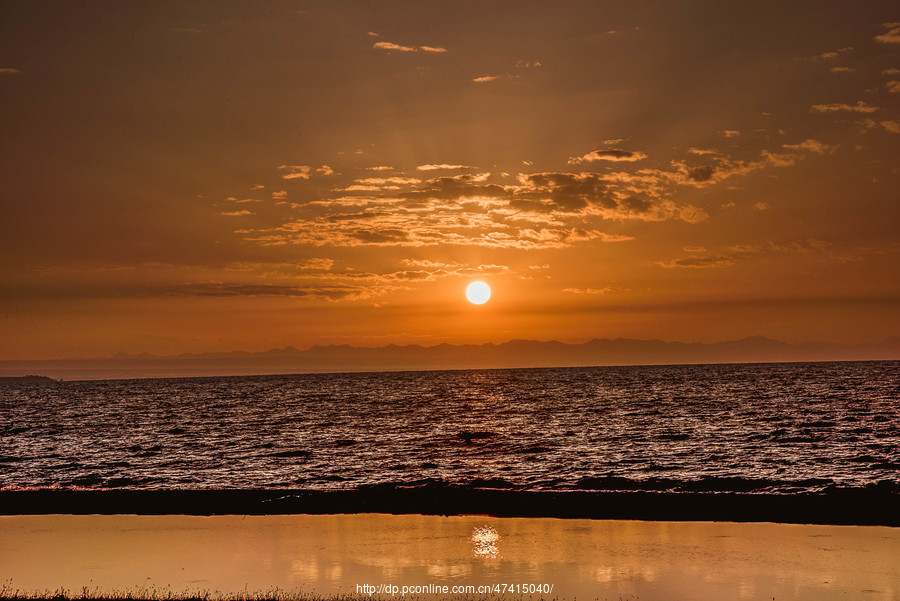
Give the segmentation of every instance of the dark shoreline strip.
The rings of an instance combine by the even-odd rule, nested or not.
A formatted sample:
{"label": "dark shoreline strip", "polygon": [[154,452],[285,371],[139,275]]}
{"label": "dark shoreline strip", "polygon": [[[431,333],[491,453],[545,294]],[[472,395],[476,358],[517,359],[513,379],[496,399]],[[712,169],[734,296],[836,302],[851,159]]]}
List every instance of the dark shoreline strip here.
{"label": "dark shoreline strip", "polygon": [[807,524],[900,526],[900,495],[868,490],[855,490],[797,494],[695,493],[643,491],[615,492],[569,491],[519,491],[461,488],[373,488],[341,491],[256,490],[60,490],[0,491],[0,515],[70,514],[223,515],[374,513],[448,515],[480,514],[501,517],[539,517],[673,521],[692,521],[773,522]]}

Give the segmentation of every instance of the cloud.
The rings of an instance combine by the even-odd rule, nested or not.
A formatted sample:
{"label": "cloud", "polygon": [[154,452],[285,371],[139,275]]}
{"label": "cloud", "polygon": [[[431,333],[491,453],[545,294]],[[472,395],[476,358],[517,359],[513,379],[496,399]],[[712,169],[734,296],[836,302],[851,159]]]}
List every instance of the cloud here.
{"label": "cloud", "polygon": [[448,277],[497,276],[509,275],[513,272],[508,265],[488,263],[474,265],[465,263],[432,261],[425,259],[409,259],[401,261],[402,269],[381,272],[363,271],[333,271],[334,259],[316,257],[294,262],[241,262],[229,264],[226,271],[242,273],[242,281],[197,281],[157,287],[148,286],[131,293],[144,296],[250,297],[262,296],[319,299],[334,301],[358,300],[380,296],[398,289],[404,289],[414,282],[432,281]]}
{"label": "cloud", "polygon": [[618,149],[611,149],[607,150],[595,150],[578,157],[571,157],[568,161],[569,164],[580,164],[584,162],[604,161],[623,162],[636,162],[648,158],[645,153],[637,151],[630,151]]}
{"label": "cloud", "polygon": [[400,189],[400,186],[365,185],[363,184],[352,184],[343,188],[338,188],[334,191],[353,192],[371,192],[380,191],[386,189]]}
{"label": "cloud", "polygon": [[894,68],[889,68],[882,70],[881,74],[886,75],[891,75],[900,74],[900,69]]}
{"label": "cloud", "polygon": [[390,42],[377,42],[373,44],[373,49],[402,52],[418,52],[420,51],[430,53],[443,53],[448,52],[446,48],[435,46],[406,46]]}
{"label": "cloud", "polygon": [[421,171],[440,170],[453,170],[470,169],[474,169],[475,167],[465,165],[451,164],[426,164],[417,166],[416,169]]}
{"label": "cloud", "polygon": [[813,56],[813,60],[828,60],[836,58],[842,53],[846,53],[855,49],[852,47],[844,47],[834,51],[828,51],[814,57]]}
{"label": "cloud", "polygon": [[841,111],[865,113],[870,113],[879,110],[878,107],[872,106],[862,101],[858,101],[855,105],[849,105],[840,103],[812,105],[809,112],[819,113],[836,112]]}
{"label": "cloud", "polygon": [[900,121],[883,121],[879,124],[881,124],[883,128],[892,133],[900,134]]}
{"label": "cloud", "polygon": [[323,165],[315,170],[315,171],[321,175],[326,176],[334,174],[334,170],[329,166],[327,165]]}
{"label": "cloud", "polygon": [[[292,218],[277,227],[238,231],[246,240],[263,246],[296,245],[348,247],[360,246],[415,247],[442,245],[458,245],[494,248],[561,248],[588,241],[616,242],[631,239],[631,236],[608,234],[594,226],[584,227],[585,219],[593,219],[589,213],[579,218],[562,204],[582,206],[593,201],[590,192],[602,185],[594,175],[562,174],[543,174],[533,177],[523,176],[524,184],[509,186],[483,183],[482,174],[461,174],[417,183],[402,183],[402,191],[376,197],[358,198],[355,202],[356,211],[339,211],[340,199],[304,205],[305,210],[319,209],[318,213]],[[619,209],[615,201],[610,201],[608,210],[629,214],[625,208]],[[588,195],[588,200],[579,199],[579,195]]]}
{"label": "cloud", "polygon": [[290,180],[293,179],[309,179],[310,175],[311,167],[304,165],[281,165],[277,169],[289,171],[282,176],[282,179]]}
{"label": "cloud", "polygon": [[13,68],[0,68],[0,74],[17,74],[21,73],[21,71],[17,69]]}
{"label": "cloud", "polygon": [[366,35],[373,37],[381,37],[380,34],[370,31],[366,33],[368,34]]}
{"label": "cloud", "polygon": [[[723,252],[712,254],[696,255],[668,261],[661,261],[654,263],[661,267],[669,269],[676,268],[717,268],[731,265],[738,261],[748,259],[755,256],[769,255],[780,253],[804,253],[825,252],[830,244],[816,239],[801,239],[785,243],[778,243],[770,241],[763,245],[737,245],[729,247]],[[756,206],[757,210],[765,210],[769,206],[765,203],[757,203],[757,205],[765,205],[763,207]],[[686,252],[691,252],[686,248]]]}
{"label": "cloud", "polygon": [[900,93],[900,81],[896,80],[892,80],[885,83],[886,87],[890,93]]}
{"label": "cloud", "polygon": [[484,75],[473,78],[471,81],[475,83],[487,83],[502,79],[512,80],[517,79],[524,75],[526,71],[542,67],[541,62],[537,61],[518,60],[514,65],[515,71],[497,75]]}
{"label": "cloud", "polygon": [[737,130],[724,130],[720,133],[725,137],[728,138],[732,138],[737,137],[741,135],[741,132]]}
{"label": "cloud", "polygon": [[889,31],[874,38],[877,42],[887,44],[900,44],[900,23],[886,23],[882,26],[890,29]]}
{"label": "cloud", "polygon": [[247,198],[243,199],[239,199],[235,197],[228,197],[224,200],[240,204],[251,203],[262,202],[262,199]]}
{"label": "cloud", "polygon": [[675,268],[714,268],[726,266],[733,264],[733,259],[725,255],[706,255],[704,256],[688,257],[674,260],[657,262],[656,264],[664,268],[670,269]]}
{"label": "cloud", "polygon": [[416,52],[419,50],[415,47],[405,46],[397,44],[390,42],[377,42],[373,44],[373,49],[385,50],[388,51],[411,52]]}
{"label": "cloud", "polygon": [[736,176],[742,176],[771,167],[785,168],[793,165],[808,153],[822,154],[838,148],[810,139],[803,142],[784,145],[794,152],[774,152],[764,149],[754,160],[739,160],[711,151],[694,149],[687,151],[693,156],[685,160],[672,160],[668,169],[640,169],[634,172],[620,171],[601,174],[600,179],[606,183],[605,194],[615,201],[615,209],[611,211],[599,209],[596,203],[589,210],[611,219],[624,219],[637,218],[650,221],[678,219],[691,223],[697,223],[708,218],[707,213],[701,208],[691,205],[678,206],[671,200],[678,194],[677,189],[682,186],[701,188],[711,187]]}
{"label": "cloud", "polygon": [[258,184],[260,185],[255,185],[250,188],[252,191],[264,189],[265,187],[264,185]]}
{"label": "cloud", "polygon": [[273,191],[271,194],[272,199],[281,200],[287,197],[288,195],[287,191],[283,190],[278,190],[280,191]]}
{"label": "cloud", "polygon": [[422,269],[436,277],[456,276],[465,277],[480,275],[498,275],[511,272],[509,266],[493,264],[481,264],[477,266],[472,266],[455,262],[451,263],[446,263],[438,261],[415,259],[404,259],[401,263],[405,265]]}
{"label": "cloud", "polygon": [[853,68],[847,67],[843,67],[837,66],[839,67],[833,67],[829,69],[830,72],[835,73],[849,73],[857,71]]}
{"label": "cloud", "polygon": [[299,261],[271,263],[251,262],[239,262],[230,264],[227,269],[231,271],[252,272],[257,272],[261,275],[268,278],[292,278],[300,274],[306,276],[310,271],[321,272],[326,272],[331,270],[334,264],[334,260],[329,258],[311,258]]}
{"label": "cloud", "polygon": [[561,291],[574,294],[591,295],[602,295],[614,292],[614,289],[607,287],[598,289],[590,288],[566,288]]}
{"label": "cloud", "polygon": [[645,170],[644,173],[680,185],[687,185],[695,187],[705,187],[716,184],[737,175],[745,175],[769,166],[786,167],[794,164],[800,156],[793,154],[779,154],[764,150],[760,154],[760,158],[752,161],[736,160],[721,156],[712,157],[706,163],[691,165],[684,161],[672,161],[673,171]]}
{"label": "cloud", "polygon": [[[282,209],[280,224],[260,226],[235,231],[246,241],[262,246],[296,245],[314,247],[429,247],[438,245],[514,249],[542,249],[563,248],[588,242],[619,242],[634,239],[626,233],[610,234],[604,222],[657,222],[675,220],[696,224],[710,218],[701,206],[676,202],[682,186],[705,188],[735,177],[770,168],[791,166],[809,154],[824,154],[836,148],[812,138],[783,146],[784,152],[762,150],[755,159],[735,159],[714,150],[692,149],[685,160],[672,161],[667,169],[632,167],[646,156],[642,152],[610,148],[571,158],[572,162],[608,161],[623,168],[617,171],[572,173],[551,171],[518,173],[512,181],[506,173],[451,172],[473,168],[467,164],[441,163],[418,165],[412,173],[446,170],[451,173],[430,179],[411,176],[383,165],[360,168],[351,184],[325,191],[323,197]],[[283,169],[303,175],[317,175],[313,169],[300,165],[284,165]],[[372,171],[388,171],[383,176]]]}
{"label": "cloud", "polygon": [[813,139],[807,139],[806,141],[795,144],[783,144],[782,147],[784,148],[796,150],[804,150],[822,155],[829,151],[834,151],[839,147],[825,144]]}
{"label": "cloud", "polygon": [[221,211],[220,215],[227,216],[239,216],[252,215],[253,213],[248,210],[238,210],[240,211],[222,212]]}
{"label": "cloud", "polygon": [[355,182],[360,184],[377,186],[395,184],[405,185],[412,184],[419,184],[422,180],[417,178],[403,177],[397,176],[399,177],[377,178],[364,178],[355,180]]}
{"label": "cloud", "polygon": [[412,267],[429,268],[446,269],[458,265],[458,263],[447,263],[424,259],[403,259],[401,263]]}
{"label": "cloud", "polygon": [[556,210],[569,212],[583,209],[591,204],[599,204],[608,208],[617,208],[617,201],[606,193],[606,182],[598,174],[574,174],[554,172],[544,172],[518,176],[521,187],[518,194],[519,198],[512,201],[510,205],[522,209],[543,212]]}
{"label": "cloud", "polygon": [[148,291],[150,295],[213,297],[277,296],[286,297],[309,297],[330,300],[342,300],[352,298],[360,298],[360,290],[345,286],[297,286],[257,283],[198,282],[182,284],[158,291]]}
{"label": "cloud", "polygon": [[329,271],[333,266],[335,260],[328,258],[311,258],[295,264],[299,270],[318,270]]}

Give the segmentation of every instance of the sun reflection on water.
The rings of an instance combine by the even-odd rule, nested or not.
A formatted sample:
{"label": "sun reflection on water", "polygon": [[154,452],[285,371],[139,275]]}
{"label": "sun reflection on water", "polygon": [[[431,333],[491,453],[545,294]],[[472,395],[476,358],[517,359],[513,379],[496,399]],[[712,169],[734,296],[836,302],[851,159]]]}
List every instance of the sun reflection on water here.
{"label": "sun reflection on water", "polygon": [[476,526],[473,530],[470,540],[474,546],[473,552],[476,557],[491,558],[497,558],[499,555],[499,548],[498,543],[500,536],[498,532],[493,527],[486,525],[479,527]]}

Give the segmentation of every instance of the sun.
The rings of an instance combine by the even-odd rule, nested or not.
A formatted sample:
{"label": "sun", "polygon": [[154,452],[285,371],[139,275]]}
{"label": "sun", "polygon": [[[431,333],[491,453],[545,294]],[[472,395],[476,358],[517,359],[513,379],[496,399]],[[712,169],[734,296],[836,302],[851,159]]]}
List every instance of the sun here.
{"label": "sun", "polygon": [[486,283],[479,281],[471,282],[466,289],[466,297],[471,303],[479,305],[486,303],[489,299],[491,295],[491,289]]}

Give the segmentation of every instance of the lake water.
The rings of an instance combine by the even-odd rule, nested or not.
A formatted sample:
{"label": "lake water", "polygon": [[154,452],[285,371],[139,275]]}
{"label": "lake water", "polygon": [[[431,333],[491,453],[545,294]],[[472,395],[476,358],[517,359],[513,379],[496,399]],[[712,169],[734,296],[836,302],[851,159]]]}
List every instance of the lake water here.
{"label": "lake water", "polygon": [[0,385],[0,488],[177,489],[254,488],[343,489],[375,484],[428,484],[533,490],[685,490],[798,492],[870,487],[900,492],[900,362],[885,362],[573,368],[127,380]]}
{"label": "lake water", "polygon": [[[600,599],[635,601],[703,601],[780,599],[892,601],[900,596],[900,573],[895,562],[900,555],[900,529],[884,527],[496,518],[481,516],[441,516],[356,514],[316,516],[0,516],[0,583],[27,592],[64,589],[78,596],[86,586],[89,592],[156,593],[162,599],[170,592],[251,594],[278,589],[287,593],[354,594],[367,584],[383,599]],[[402,594],[402,587],[424,587],[419,589],[448,592]],[[452,587],[472,587],[473,593],[452,595]],[[478,594],[478,588],[487,586],[493,592]],[[539,586],[551,594],[530,593]]]}

